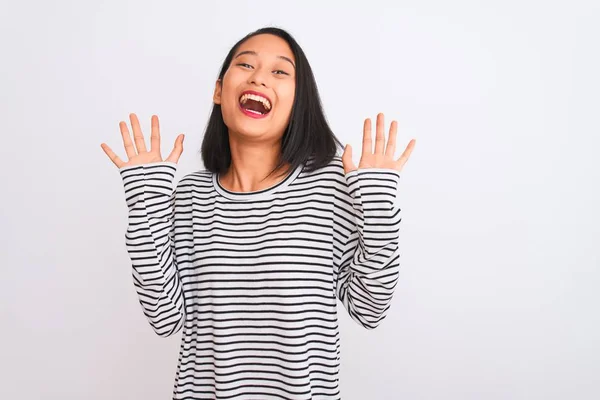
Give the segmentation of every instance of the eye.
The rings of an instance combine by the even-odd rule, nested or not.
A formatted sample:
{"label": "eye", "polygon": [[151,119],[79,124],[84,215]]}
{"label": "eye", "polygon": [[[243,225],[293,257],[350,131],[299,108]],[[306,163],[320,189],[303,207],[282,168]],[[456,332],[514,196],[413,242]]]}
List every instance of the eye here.
{"label": "eye", "polygon": [[274,70],[276,71],[272,71],[276,74],[280,74],[289,75],[288,73],[282,70]]}
{"label": "eye", "polygon": [[249,64],[245,63],[239,63],[236,65],[241,66],[245,68],[251,68],[253,67]]}

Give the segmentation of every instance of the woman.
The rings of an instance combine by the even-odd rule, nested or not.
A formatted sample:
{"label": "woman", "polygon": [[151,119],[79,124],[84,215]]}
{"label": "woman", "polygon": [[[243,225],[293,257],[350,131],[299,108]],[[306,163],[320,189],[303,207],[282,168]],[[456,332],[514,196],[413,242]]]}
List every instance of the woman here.
{"label": "woman", "polygon": [[368,329],[378,326],[387,313],[398,276],[399,261],[398,244],[400,210],[395,201],[400,172],[416,143],[413,138],[399,160],[394,159],[397,124],[392,122],[386,146],[383,115],[377,115],[375,148],[373,152],[370,119],[365,120],[362,153],[358,168],[353,164],[351,146],[346,146],[341,157],[336,154],[339,142],[326,123],[312,71],[302,49],[288,33],[276,28],[266,28],[250,33],[233,46],[222,65],[213,96],[214,104],[202,145],[202,156],[207,170],[186,174],[173,189],[174,172],[183,150],[183,134],[177,137],[174,148],[166,160],[161,157],[158,117],[152,116],[150,150],[146,146],[136,115],[130,115],[135,147],[125,122],[119,123],[128,159],[124,162],[104,143],[102,147],[121,173],[130,217],[125,239],[133,269],[133,280],[144,313],[157,334],[164,337],[183,331],[173,399],[341,399],[338,381],[340,355],[336,304],[338,298],[354,321]]}

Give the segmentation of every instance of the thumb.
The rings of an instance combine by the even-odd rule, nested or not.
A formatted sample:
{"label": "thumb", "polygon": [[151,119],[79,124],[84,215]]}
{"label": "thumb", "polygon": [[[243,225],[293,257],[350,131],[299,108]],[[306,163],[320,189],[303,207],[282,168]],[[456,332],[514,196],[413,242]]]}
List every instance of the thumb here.
{"label": "thumb", "polygon": [[344,151],[342,155],[342,161],[344,168],[344,172],[347,173],[351,171],[356,170],[356,167],[352,159],[352,148],[349,144],[345,146]]}
{"label": "thumb", "polygon": [[185,135],[181,134],[176,139],[174,147],[172,151],[167,158],[166,161],[177,163],[183,151],[183,143]]}

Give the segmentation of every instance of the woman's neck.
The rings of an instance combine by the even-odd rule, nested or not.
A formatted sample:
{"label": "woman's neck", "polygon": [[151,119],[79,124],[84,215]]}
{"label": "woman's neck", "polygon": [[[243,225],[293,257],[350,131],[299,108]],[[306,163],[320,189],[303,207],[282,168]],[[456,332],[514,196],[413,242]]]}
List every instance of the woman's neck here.
{"label": "woman's neck", "polygon": [[275,145],[250,146],[230,145],[231,151],[231,163],[229,169],[218,178],[221,186],[230,191],[237,192],[253,192],[268,188],[285,179],[286,175],[282,174],[288,169],[290,165],[287,161],[277,170],[270,174],[270,173],[276,166],[280,156],[280,141]]}

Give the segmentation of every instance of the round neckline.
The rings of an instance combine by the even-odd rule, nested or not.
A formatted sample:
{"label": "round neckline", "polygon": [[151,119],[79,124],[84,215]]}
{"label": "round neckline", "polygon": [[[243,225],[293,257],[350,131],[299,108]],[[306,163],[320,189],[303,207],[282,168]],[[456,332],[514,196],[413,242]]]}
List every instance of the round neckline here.
{"label": "round neckline", "polygon": [[271,195],[284,189],[299,175],[305,164],[300,164],[296,169],[292,171],[281,181],[269,187],[257,191],[241,192],[231,191],[222,186],[219,180],[218,173],[212,173],[212,180],[213,186],[217,192],[224,197],[233,200],[244,201],[268,198]]}

